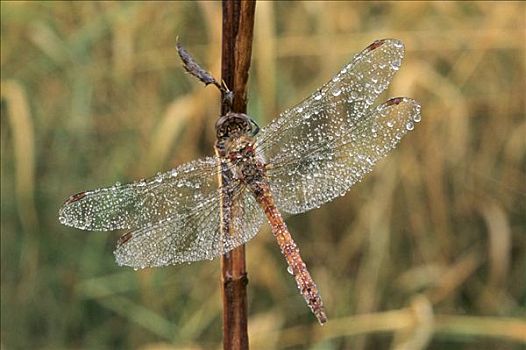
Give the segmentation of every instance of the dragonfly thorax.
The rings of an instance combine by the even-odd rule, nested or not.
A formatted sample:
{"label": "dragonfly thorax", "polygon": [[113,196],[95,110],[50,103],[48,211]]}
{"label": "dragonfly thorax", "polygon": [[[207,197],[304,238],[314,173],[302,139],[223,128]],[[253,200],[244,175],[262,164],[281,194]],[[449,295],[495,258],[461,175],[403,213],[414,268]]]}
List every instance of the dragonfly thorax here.
{"label": "dragonfly thorax", "polygon": [[264,168],[263,161],[256,155],[256,151],[254,147],[254,139],[250,136],[242,136],[238,138],[228,139],[225,143],[225,153],[230,167],[236,178],[250,185],[261,182],[263,178]]}
{"label": "dragonfly thorax", "polygon": [[227,157],[232,163],[236,164],[240,162],[246,161],[250,161],[255,158],[255,153],[253,145],[253,138],[245,136],[241,136],[241,137],[233,139],[228,139],[225,143],[225,148]]}

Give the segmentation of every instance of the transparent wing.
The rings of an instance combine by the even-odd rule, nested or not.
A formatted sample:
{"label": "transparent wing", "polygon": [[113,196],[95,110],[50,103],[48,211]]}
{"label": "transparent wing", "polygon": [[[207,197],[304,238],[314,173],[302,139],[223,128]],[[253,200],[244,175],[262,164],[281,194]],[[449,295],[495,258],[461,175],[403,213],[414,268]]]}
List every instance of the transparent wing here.
{"label": "transparent wing", "polygon": [[187,216],[170,218],[149,227],[142,228],[128,233],[122,236],[114,253],[118,264],[139,268],[170,265],[172,264],[210,259],[221,255],[250,240],[258,231],[264,220],[263,211],[259,207],[253,195],[243,186],[238,182],[231,185],[237,188],[230,189],[233,195],[230,223],[232,235],[228,234],[222,235],[220,228],[220,203],[218,198],[213,198],[201,203],[199,207]]}
{"label": "transparent wing", "polygon": [[227,204],[231,209],[229,218],[232,235],[222,235],[220,229],[220,205],[221,191],[218,187],[217,175],[219,159],[210,157],[185,164],[147,180],[143,180],[127,185],[118,185],[108,188],[85,192],[72,196],[59,211],[59,218],[61,223],[81,229],[92,230],[112,230],[126,228],[136,229],[121,236],[115,252],[118,264],[139,268],[164,265],[208,259],[218,256],[248,241],[256,234],[264,220],[264,214],[257,204],[252,194],[238,181],[232,180],[222,188],[231,196]]}
{"label": "transparent wing", "polygon": [[62,224],[85,230],[103,231],[107,230],[141,228],[148,225],[152,225],[169,218],[188,216],[193,210],[204,202],[218,200],[218,188],[217,177],[219,160],[213,156],[187,163],[169,171],[148,179],[126,184],[79,193],[69,198],[59,212],[59,219]]}
{"label": "transparent wing", "polygon": [[[374,165],[399,143],[401,139],[406,133],[414,128],[414,123],[420,121],[420,107],[416,101],[408,98],[393,98],[379,106],[347,130],[342,130],[337,137],[327,138],[296,158],[283,161],[271,162],[272,165],[268,171],[269,180],[278,208],[290,213],[300,213],[310,210],[346,193],[353,184],[361,180],[367,173],[371,171]],[[322,133],[327,131],[321,128]]]}
{"label": "transparent wing", "polygon": [[420,107],[412,99],[400,98],[392,99],[375,109],[371,108],[374,101],[381,92],[385,90],[400,66],[403,55],[403,44],[397,40],[389,39],[375,42],[355,57],[352,62],[312,96],[284,113],[261,132],[256,146],[269,164],[267,173],[278,208],[290,213],[300,213],[321,205],[344,193],[356,182],[372,169],[373,165],[398,143],[400,139],[407,130],[406,126],[419,118]]}
{"label": "transparent wing", "polygon": [[[400,67],[404,52],[403,44],[399,40],[387,39],[374,42],[361,52],[330,81],[310,97],[282,114],[266,128],[262,130],[256,146],[269,164],[267,173],[277,205],[282,210],[291,213],[300,213],[321,205],[344,193],[367,172],[371,170],[373,164],[398,142],[394,134],[403,135],[405,129],[399,127],[399,122],[408,121],[417,114],[415,101],[407,99],[392,99],[375,110],[371,107],[378,95],[387,88],[395,73]],[[383,127],[389,118],[395,129],[387,129]]]}
{"label": "transparent wing", "polygon": [[[309,97],[294,107],[285,111],[259,133],[257,145],[268,159],[286,157],[291,157],[291,152],[301,152],[311,148],[327,137],[337,137],[343,130],[347,130],[364,117],[380,93],[387,88],[395,73],[400,67],[404,52],[404,47],[401,41],[393,39],[377,40],[361,52],[331,80]],[[330,134],[322,134],[318,130],[321,126],[330,130]]]}
{"label": "transparent wing", "polygon": [[296,152],[296,157],[287,157],[270,161],[271,165],[267,172],[272,192],[279,208],[288,213],[301,213],[321,205],[347,192],[351,186],[362,179],[364,175],[371,171],[374,165],[392,149],[397,145],[406,133],[414,128],[414,123],[420,121],[420,107],[417,102],[408,98],[403,97],[391,99],[379,106],[365,117],[357,121],[346,130],[339,130],[337,136],[328,123],[316,129],[327,136],[315,144],[310,143],[308,148],[303,148]]}

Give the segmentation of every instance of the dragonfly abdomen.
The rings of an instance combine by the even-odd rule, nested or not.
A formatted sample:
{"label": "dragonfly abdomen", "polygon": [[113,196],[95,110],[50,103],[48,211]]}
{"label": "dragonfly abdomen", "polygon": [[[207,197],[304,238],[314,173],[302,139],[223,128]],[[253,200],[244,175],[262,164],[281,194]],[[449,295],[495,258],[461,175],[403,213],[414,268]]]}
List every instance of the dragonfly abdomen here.
{"label": "dragonfly abdomen", "polygon": [[323,303],[317,287],[301,257],[299,250],[290,233],[279,211],[275,205],[271,194],[267,186],[261,186],[260,188],[252,190],[256,195],[258,203],[261,205],[271,226],[272,231],[289,266],[289,270],[294,276],[298,287],[300,291],[311,310],[322,325],[327,321]]}

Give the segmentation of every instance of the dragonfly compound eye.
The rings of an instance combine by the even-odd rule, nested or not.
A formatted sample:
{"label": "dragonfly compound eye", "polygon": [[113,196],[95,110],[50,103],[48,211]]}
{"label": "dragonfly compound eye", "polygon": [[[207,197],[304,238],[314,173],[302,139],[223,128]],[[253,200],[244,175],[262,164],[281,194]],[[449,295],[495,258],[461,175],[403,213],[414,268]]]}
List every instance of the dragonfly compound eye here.
{"label": "dragonfly compound eye", "polygon": [[249,118],[250,123],[250,127],[249,134],[252,136],[254,136],[258,134],[260,129],[258,125],[253,119]]}

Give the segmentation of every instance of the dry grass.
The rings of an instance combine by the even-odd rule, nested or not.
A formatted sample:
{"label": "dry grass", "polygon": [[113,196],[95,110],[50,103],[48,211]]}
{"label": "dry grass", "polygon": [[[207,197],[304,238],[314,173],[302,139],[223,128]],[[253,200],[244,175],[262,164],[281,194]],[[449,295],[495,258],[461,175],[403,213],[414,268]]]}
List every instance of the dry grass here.
{"label": "dry grass", "polygon": [[[415,97],[423,106],[423,121],[378,168],[344,197],[310,213],[287,220],[327,304],[329,323],[321,329],[307,310],[267,227],[248,245],[249,297],[249,328],[252,348],[379,349],[520,349],[526,342],[526,105],[526,6],[520,2],[435,2],[374,3],[258,2],[249,111],[263,125],[321,85],[356,53],[377,38],[398,37],[407,45],[406,59],[388,94]],[[116,235],[74,231],[57,224],[57,209],[68,195],[79,191],[145,176],[212,152],[213,125],[219,109],[218,92],[204,88],[182,72],[174,46],[177,34],[196,58],[218,76],[220,53],[220,4],[212,2],[120,3],[95,2],[63,3],[1,2],[1,65],[2,77],[1,162],[2,348],[95,348],[202,349],[217,348],[221,342],[220,301],[218,261],[136,272],[116,267],[111,253]]]}

